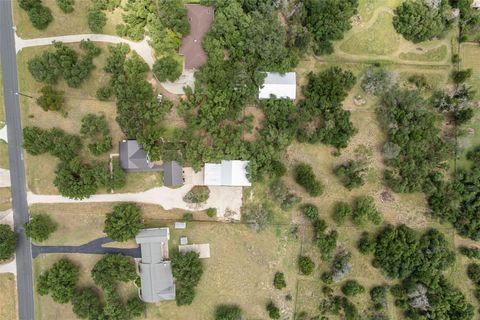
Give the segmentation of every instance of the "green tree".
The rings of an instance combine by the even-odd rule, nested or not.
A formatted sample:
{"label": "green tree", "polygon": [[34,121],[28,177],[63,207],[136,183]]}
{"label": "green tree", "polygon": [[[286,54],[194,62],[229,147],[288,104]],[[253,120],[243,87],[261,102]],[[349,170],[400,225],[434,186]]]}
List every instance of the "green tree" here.
{"label": "green tree", "polygon": [[312,204],[306,204],[302,206],[301,210],[303,214],[313,222],[319,219],[319,211],[318,207]]}
{"label": "green tree", "polygon": [[91,140],[91,143],[88,144],[88,148],[93,155],[100,155],[111,150],[112,148],[112,139],[108,128],[108,124],[106,119],[104,115],[98,116],[94,114],[88,114],[82,118],[82,125],[80,131],[83,137]]}
{"label": "green tree", "polygon": [[357,281],[353,280],[348,280],[342,285],[341,289],[343,293],[347,296],[354,296],[362,293],[365,292],[365,288],[358,283]]}
{"label": "green tree", "polygon": [[137,276],[135,265],[132,260],[132,259],[121,254],[105,254],[95,265],[91,271],[91,275],[95,283],[108,291],[108,289],[114,289],[117,281],[126,282],[135,280]]}
{"label": "green tree", "polygon": [[89,165],[82,163],[79,158],[75,158],[67,162],[61,162],[57,167],[55,174],[54,184],[58,189],[61,195],[74,199],[82,199],[87,198],[96,193],[98,186],[94,172]]}
{"label": "green tree", "polygon": [[64,91],[54,89],[52,86],[48,85],[43,87],[40,91],[42,94],[36,101],[39,106],[45,111],[50,111],[48,110],[57,111],[61,110],[64,105]]}
{"label": "green tree", "polygon": [[112,239],[116,241],[126,241],[135,237],[143,226],[141,222],[141,209],[136,204],[132,203],[122,203],[114,207],[112,212],[108,213],[106,217],[105,224],[104,232]]}
{"label": "green tree", "polygon": [[266,309],[269,315],[270,319],[280,319],[280,311],[278,307],[277,307],[273,301],[271,301],[266,305]]}
{"label": "green tree", "polygon": [[359,187],[364,185],[365,183],[364,177],[367,171],[367,167],[366,166],[365,161],[359,160],[348,160],[348,161],[338,166],[334,169],[334,173],[340,180],[345,187],[349,190]]}
{"label": "green tree", "polygon": [[361,227],[365,226],[368,221],[370,221],[376,225],[381,224],[382,220],[381,214],[378,211],[375,206],[374,199],[370,196],[360,196],[355,199],[355,207],[353,211],[352,217],[353,221],[356,225]]}
{"label": "green tree", "polygon": [[40,213],[41,214],[36,214],[31,217],[30,221],[24,224],[24,228],[26,235],[35,241],[40,242],[47,240],[52,233],[58,229],[58,225],[50,216],[46,214]]}
{"label": "green tree", "polygon": [[[199,254],[194,252],[190,252],[183,254],[175,251],[171,258],[173,276],[176,278],[177,300],[177,305],[190,305],[193,301],[195,294],[194,289],[198,284],[203,273],[203,264],[199,258]],[[177,297],[180,295],[183,296],[182,300]]]}
{"label": "green tree", "polygon": [[468,80],[472,75],[472,69],[466,69],[464,70],[454,70],[452,73],[452,78],[455,84],[461,84]]}
{"label": "green tree", "polygon": [[43,30],[47,28],[49,24],[53,21],[53,16],[50,9],[47,7],[40,4],[34,6],[28,11],[28,15],[30,20],[32,24],[36,29]]}
{"label": "green tree", "polygon": [[98,296],[93,288],[84,288],[79,290],[73,295],[71,303],[73,307],[73,311],[78,318],[82,319],[86,319],[93,320],[98,319],[98,317],[102,312],[102,306],[100,301],[100,297]]}
{"label": "green tree", "polygon": [[342,225],[348,218],[352,216],[353,209],[351,205],[349,203],[343,202],[338,202],[335,206],[332,218],[338,225]]}
{"label": "green tree", "polygon": [[160,82],[170,81],[173,82],[177,80],[180,76],[182,72],[182,66],[179,61],[172,56],[173,55],[169,55],[156,60],[152,69],[155,76]]}
{"label": "green tree", "polygon": [[97,33],[101,33],[103,29],[103,28],[106,24],[107,20],[106,14],[100,10],[96,8],[89,8],[87,11],[87,22],[89,27],[92,32]]}
{"label": "green tree", "polygon": [[37,56],[32,59],[28,61],[28,69],[31,74],[35,80],[39,82],[43,82],[49,84],[56,84],[62,72],[62,67],[57,58],[56,54],[48,51],[44,51],[41,55]]}
{"label": "green tree", "polygon": [[242,311],[240,307],[236,305],[217,305],[215,309],[215,320],[241,320],[242,318]]}
{"label": "green tree", "polygon": [[63,258],[58,261],[48,270],[38,277],[36,286],[38,294],[43,295],[50,294],[53,300],[58,303],[62,304],[70,302],[74,296],[75,292],[75,286],[78,280],[79,274],[79,268],[66,258]]}
{"label": "green tree", "polygon": [[74,11],[74,8],[75,0],[56,0],[56,2],[59,8],[65,13],[70,13]]}
{"label": "green tree", "polygon": [[298,266],[301,273],[305,275],[309,275],[314,271],[315,265],[313,261],[310,257],[306,256],[300,256],[298,259]]}
{"label": "green tree", "polygon": [[14,231],[11,229],[9,225],[1,224],[0,225],[0,261],[5,260],[12,258],[15,252],[16,246],[16,237]]}
{"label": "green tree", "polygon": [[405,39],[409,40],[416,43],[432,39],[441,35],[450,25],[445,15],[448,5],[447,1],[442,1],[441,7],[438,9],[433,9],[424,3],[422,2],[406,1],[394,10],[395,15],[393,19],[393,25],[397,32],[403,35]]}
{"label": "green tree", "polygon": [[323,192],[324,187],[322,183],[316,179],[315,175],[311,166],[304,163],[299,163],[295,168],[295,181],[300,185],[307,191],[310,196],[320,196]]}

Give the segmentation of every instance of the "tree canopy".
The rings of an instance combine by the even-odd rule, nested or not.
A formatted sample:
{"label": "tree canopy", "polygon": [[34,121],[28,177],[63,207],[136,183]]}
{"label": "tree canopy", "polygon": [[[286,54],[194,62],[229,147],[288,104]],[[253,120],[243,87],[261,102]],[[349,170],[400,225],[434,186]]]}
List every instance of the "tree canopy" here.
{"label": "tree canopy", "polygon": [[49,238],[50,234],[57,230],[58,224],[48,215],[43,213],[39,213],[32,216],[29,222],[24,225],[25,232],[28,237],[35,241],[41,242]]}
{"label": "tree canopy", "polygon": [[116,241],[126,241],[135,237],[143,226],[141,222],[141,210],[136,204],[132,203],[125,203],[117,205],[113,208],[113,212],[107,214],[105,222],[105,226],[104,231],[109,237]]}
{"label": "tree canopy", "polygon": [[91,271],[91,275],[95,283],[104,289],[114,289],[118,281],[122,282],[133,281],[137,277],[135,265],[132,259],[121,254],[105,254],[95,265]]}
{"label": "tree canopy", "polygon": [[192,303],[195,296],[195,288],[198,284],[203,273],[203,264],[199,258],[199,254],[195,252],[188,252],[184,254],[175,251],[171,258],[173,276],[176,278],[176,294],[177,296],[176,301],[177,305],[189,305]]}
{"label": "tree canopy", "polygon": [[12,258],[15,252],[16,246],[16,237],[14,232],[9,225],[4,224],[0,224],[0,261],[5,260]]}
{"label": "tree canopy", "polygon": [[58,261],[49,269],[38,277],[36,285],[37,292],[41,295],[50,294],[52,298],[55,302],[63,304],[71,301],[75,293],[75,288],[79,275],[79,267],[75,265],[69,260],[65,258],[63,258]]}

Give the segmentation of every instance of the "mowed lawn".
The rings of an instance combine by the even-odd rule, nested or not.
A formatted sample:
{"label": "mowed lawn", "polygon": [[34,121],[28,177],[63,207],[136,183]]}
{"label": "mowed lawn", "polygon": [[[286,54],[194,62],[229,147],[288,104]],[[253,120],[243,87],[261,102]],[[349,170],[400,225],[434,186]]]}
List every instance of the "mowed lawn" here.
{"label": "mowed lawn", "polygon": [[[21,97],[21,105],[23,126],[36,126],[46,129],[57,127],[70,134],[79,134],[81,126],[81,119],[89,113],[106,115],[113,144],[113,148],[109,153],[118,155],[118,142],[122,140],[124,136],[116,120],[116,106],[114,101],[101,102],[95,97],[96,90],[108,82],[109,77],[103,70],[108,51],[108,44],[100,43],[94,43],[102,49],[100,56],[96,57],[93,62],[96,68],[88,79],[78,88],[69,88],[64,81],[60,80],[56,87],[65,91],[65,115],[59,112],[43,111],[36,103],[36,98],[40,96],[39,92],[44,84],[35,81],[28,70],[28,61],[45,50],[53,50],[52,46],[28,48],[21,51],[16,58],[19,71],[19,83],[21,92],[34,98]],[[26,170],[29,189],[35,193],[44,194],[59,194],[53,183],[55,169],[59,160],[48,154],[33,156],[26,154]],[[127,186],[120,192],[134,192],[146,190],[155,186],[161,185],[162,181],[161,175],[157,173],[139,174],[127,174]],[[110,157],[108,153],[98,157],[92,157],[85,145],[81,153],[82,159],[108,161]],[[72,44],[68,45],[78,50],[78,44]]]}
{"label": "mowed lawn", "polygon": [[6,187],[2,187],[1,189],[0,187],[0,211],[4,211],[10,208],[11,208],[11,195],[10,188]]}
{"label": "mowed lawn", "polygon": [[16,303],[16,287],[15,276],[11,273],[2,273],[0,276],[0,319],[9,320],[13,320],[18,318],[17,308]]}
{"label": "mowed lawn", "polygon": [[[86,16],[88,8],[94,5],[91,0],[77,0],[74,4],[74,12],[67,14],[60,10],[56,0],[42,0],[42,4],[48,7],[51,11],[54,19],[45,30],[39,30],[33,27],[28,17],[28,13],[18,6],[18,0],[13,2],[14,21],[16,25],[16,31],[18,36],[26,39],[75,34],[88,34],[93,32],[89,29]],[[106,12],[107,16],[107,22],[102,33],[115,35],[115,26],[122,22],[121,14],[122,10],[119,8],[112,12]]]}

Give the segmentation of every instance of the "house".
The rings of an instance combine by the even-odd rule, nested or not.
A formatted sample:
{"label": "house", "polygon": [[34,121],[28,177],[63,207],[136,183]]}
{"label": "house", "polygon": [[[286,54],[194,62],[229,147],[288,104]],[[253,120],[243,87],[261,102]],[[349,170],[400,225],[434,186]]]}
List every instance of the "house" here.
{"label": "house", "polygon": [[294,100],[296,99],[296,72],[291,72],[283,74],[271,72],[267,72],[266,77],[262,86],[259,90],[259,99],[270,99],[272,95],[279,99],[284,98]]}
{"label": "house", "polygon": [[204,167],[204,185],[209,186],[252,186],[247,176],[247,168],[250,161],[234,160],[222,160],[221,163],[206,163]]}
{"label": "house", "polygon": [[150,161],[142,146],[135,140],[124,140],[119,143],[120,163],[121,168],[127,172],[146,172],[163,171],[164,175],[164,186],[182,186],[184,183],[183,167],[177,162],[173,161],[166,162],[161,165],[157,165]]}
{"label": "house", "polygon": [[119,143],[120,163],[121,168],[128,172],[137,172],[158,171],[162,171],[162,167],[157,165],[150,161],[142,146],[135,140],[124,140]]}
{"label": "house", "polygon": [[170,237],[169,228],[152,228],[141,230],[136,237],[136,242],[141,246],[141,259],[138,265],[138,271],[141,281],[141,286],[139,290],[139,295],[142,300],[149,303],[155,303],[160,301],[175,300],[175,286],[173,278],[171,263],[166,260],[168,257],[168,241]]}
{"label": "house", "polygon": [[194,69],[198,69],[199,67],[207,62],[207,56],[202,46],[202,41],[204,36],[208,31],[213,21],[214,13],[214,8],[197,4],[186,4],[187,13],[190,24],[190,34],[182,39],[182,44],[179,49],[179,54],[184,55],[184,69],[189,70]]}

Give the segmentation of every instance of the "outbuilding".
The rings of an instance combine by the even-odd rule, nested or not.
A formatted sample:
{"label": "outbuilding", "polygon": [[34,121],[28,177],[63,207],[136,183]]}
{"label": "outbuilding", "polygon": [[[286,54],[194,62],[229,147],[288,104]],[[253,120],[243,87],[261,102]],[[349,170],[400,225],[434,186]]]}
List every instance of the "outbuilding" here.
{"label": "outbuilding", "polygon": [[259,99],[268,99],[272,98],[283,99],[287,99],[296,100],[296,72],[289,72],[284,74],[273,72],[267,72],[267,74],[263,84],[259,90]]}

